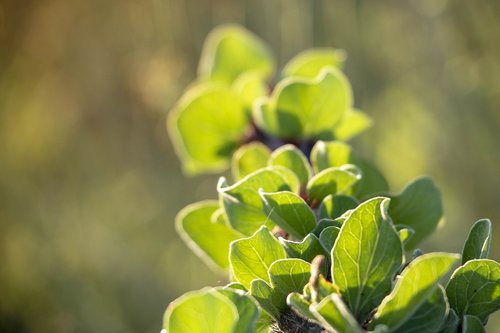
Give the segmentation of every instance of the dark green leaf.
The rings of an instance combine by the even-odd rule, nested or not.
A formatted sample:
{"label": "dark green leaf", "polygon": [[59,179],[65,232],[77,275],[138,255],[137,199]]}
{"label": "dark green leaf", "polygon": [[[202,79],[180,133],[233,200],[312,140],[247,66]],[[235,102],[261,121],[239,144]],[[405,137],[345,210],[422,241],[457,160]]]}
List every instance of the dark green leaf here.
{"label": "dark green leaf", "polygon": [[490,220],[486,219],[478,220],[471,229],[468,237],[465,243],[462,253],[462,264],[465,264],[467,261],[475,259],[483,259],[487,258],[489,252],[491,241],[491,224]]}

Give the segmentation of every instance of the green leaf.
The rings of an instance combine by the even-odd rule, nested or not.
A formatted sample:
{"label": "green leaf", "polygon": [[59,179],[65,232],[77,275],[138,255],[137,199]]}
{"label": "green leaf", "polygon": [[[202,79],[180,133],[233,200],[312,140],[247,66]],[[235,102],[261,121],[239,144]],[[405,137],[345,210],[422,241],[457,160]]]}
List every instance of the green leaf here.
{"label": "green leaf", "polygon": [[310,264],[300,259],[291,258],[289,259],[283,259],[275,261],[270,267],[268,272],[272,287],[282,295],[280,302],[280,304],[286,304],[287,295],[293,292],[300,292],[308,282],[310,277],[310,271],[311,269]]}
{"label": "green leaf", "polygon": [[357,156],[350,146],[345,143],[337,141],[318,141],[311,150],[311,161],[313,168],[316,172],[332,167],[339,167],[346,164],[353,164],[357,166],[361,169],[362,177],[360,181],[353,187],[354,195],[359,198],[364,198],[372,196],[376,194],[386,193],[389,189],[388,184],[383,175],[371,164]]}
{"label": "green leaf", "polygon": [[277,165],[285,167],[293,171],[296,175],[300,182],[301,187],[305,187],[309,179],[312,175],[312,170],[309,163],[307,158],[295,145],[287,144],[275,150],[271,155],[269,161],[269,165]]}
{"label": "green leaf", "polygon": [[463,320],[462,329],[462,333],[485,333],[485,330],[483,325],[480,319],[474,316],[470,315],[465,315]]}
{"label": "green leaf", "polygon": [[229,299],[236,307],[238,312],[239,318],[238,322],[233,331],[233,332],[244,333],[254,333],[255,329],[260,313],[257,303],[253,298],[251,298],[244,292],[240,290],[227,288],[222,288],[218,287],[220,288],[215,288],[217,291]]}
{"label": "green leaf", "polygon": [[286,191],[270,193],[267,193],[260,190],[259,192],[263,202],[264,210],[268,218],[296,238],[301,239],[305,237],[316,225],[316,219],[312,210],[302,198],[291,192]]}
{"label": "green leaf", "polygon": [[272,263],[280,259],[286,258],[286,253],[280,243],[266,227],[263,226],[250,237],[234,241],[230,244],[229,259],[233,276],[248,290],[253,279],[261,279],[269,282],[268,270]]}
{"label": "green leaf", "polygon": [[326,196],[333,194],[350,194],[352,186],[361,179],[361,171],[353,165],[345,165],[340,167],[334,167],[323,170],[310,179],[306,189],[309,200],[319,202],[323,201]]}
{"label": "green leaf", "polygon": [[246,176],[262,168],[266,167],[268,158],[271,154],[270,150],[263,144],[259,142],[253,142],[239,148],[233,155],[232,160],[232,172],[234,180],[240,180]]}
{"label": "green leaf", "polygon": [[266,281],[260,279],[256,279],[251,282],[250,291],[249,290],[250,295],[254,297],[263,309],[273,318],[277,320],[280,316],[280,313],[285,309],[286,305],[283,301],[283,295],[279,292],[270,287]]}
{"label": "green leaf", "polygon": [[245,235],[251,235],[261,226],[266,224],[270,226],[270,222],[267,217],[263,209],[262,201],[257,190],[262,189],[268,192],[274,192],[286,190],[290,190],[290,188],[285,180],[278,171],[269,168],[265,168],[250,174],[245,177],[232,186],[228,186],[224,178],[220,179],[218,186],[219,197],[226,213],[229,222],[233,228]]}
{"label": "green leaf", "polygon": [[268,89],[262,78],[258,73],[252,72],[245,72],[237,77],[231,87],[237,93],[241,100],[248,114],[250,115],[253,107],[253,102],[257,99],[267,95]]}
{"label": "green leaf", "polygon": [[323,299],[320,303],[311,305],[310,310],[325,327],[333,332],[352,333],[363,333],[363,332],[356,320],[350,312],[348,308],[337,294],[331,294],[330,296]]}
{"label": "green leaf", "polygon": [[319,239],[324,249],[330,253],[333,248],[335,242],[340,232],[340,228],[335,226],[331,226],[326,228],[321,232]]}
{"label": "green leaf", "polygon": [[303,318],[309,320],[309,321],[318,322],[315,316],[310,312],[309,308],[311,304],[308,300],[307,300],[300,294],[296,292],[292,293],[290,293],[287,298],[287,305],[289,306],[298,314]]}
{"label": "green leaf", "polygon": [[261,311],[261,313],[256,325],[256,333],[271,333],[270,328],[270,327],[274,320],[272,318],[266,311]]}
{"label": "green leaf", "polygon": [[441,195],[438,189],[430,178],[426,177],[415,180],[410,184],[398,195],[392,196],[391,203],[389,209],[389,214],[392,218],[395,224],[403,224],[412,228],[416,232],[405,247],[408,249],[413,249],[422,240],[433,232],[441,219],[443,214]]}
{"label": "green leaf", "polygon": [[226,297],[212,288],[207,288],[201,290],[187,293],[170,303],[164,315],[164,327],[168,333],[174,333],[199,332],[214,333],[232,333],[237,325],[239,318],[237,307]]}
{"label": "green leaf", "polygon": [[300,193],[300,182],[298,178],[294,172],[288,168],[277,165],[273,166],[268,166],[268,168],[272,170],[281,175],[289,187],[290,191],[296,193]]}
{"label": "green leaf", "polygon": [[458,255],[446,253],[431,253],[420,256],[414,260],[404,269],[393,290],[382,302],[374,316],[370,326],[374,327],[379,324],[384,324],[393,330],[404,324],[435,291],[438,286],[438,281],[449,272],[453,265],[457,263],[459,258]]}
{"label": "green leaf", "polygon": [[445,321],[449,308],[444,288],[440,285],[431,296],[421,304],[418,309],[405,323],[393,332],[395,333],[419,333],[423,332],[430,333],[437,333]]}
{"label": "green leaf", "polygon": [[290,60],[285,66],[283,70],[283,76],[295,76],[309,78],[313,78],[317,76],[324,67],[332,67],[341,69],[346,56],[344,50],[337,50],[329,48],[318,48],[304,51],[300,53]]}
{"label": "green leaf", "polygon": [[347,141],[363,132],[372,126],[372,121],[370,117],[362,111],[352,109],[349,110],[335,127],[334,130],[334,136],[335,140]]}
{"label": "green leaf", "polygon": [[243,236],[225,224],[216,222],[211,218],[219,207],[217,201],[204,201],[187,206],[179,212],[176,218],[176,227],[178,232],[189,247],[207,263],[225,269],[229,267],[228,256],[229,243]]}
{"label": "green leaf", "polygon": [[262,78],[268,78],[274,73],[274,63],[271,52],[268,48],[256,35],[241,27],[233,25],[225,25],[214,29],[207,37],[203,48],[198,71],[200,77],[222,82],[229,84],[241,74],[245,72],[254,72]]}
{"label": "green leaf", "polygon": [[485,322],[490,314],[500,309],[500,264],[492,260],[486,259],[475,259],[467,262],[456,270],[453,274],[447,286],[446,290],[450,305],[456,312],[459,317],[466,315],[473,315]]}
{"label": "green leaf", "polygon": [[228,88],[216,85],[202,84],[187,91],[169,115],[168,120],[168,129],[175,148],[183,163],[184,171],[193,174],[208,171],[219,171],[227,167],[232,153],[236,150],[245,131],[249,124],[249,119],[238,96]]}
{"label": "green leaf", "polygon": [[232,282],[227,285],[223,287],[226,289],[233,289],[240,290],[246,292],[247,290],[243,285],[237,282]]}
{"label": "green leaf", "polygon": [[332,275],[334,283],[338,286],[343,298],[349,306],[353,313],[361,322],[365,320],[367,315],[378,305],[385,295],[390,292],[392,280],[402,263],[402,245],[398,235],[387,214],[386,210],[390,200],[382,197],[376,197],[361,204],[355,209],[343,224],[332,251]]}
{"label": "green leaf", "polygon": [[341,72],[332,68],[324,68],[315,79],[311,80],[300,78],[286,78],[278,83],[269,100],[265,102],[257,103],[253,111],[258,126],[267,133],[282,139],[301,138],[332,138],[333,127],[340,121],[343,116],[352,106],[352,94],[349,82]]}
{"label": "green leaf", "polygon": [[445,321],[439,331],[439,333],[456,333],[459,322],[459,319],[457,315],[453,309],[449,309],[449,311]]}
{"label": "green leaf", "polygon": [[489,252],[491,241],[491,221],[487,219],[483,219],[476,222],[471,229],[467,239],[464,246],[462,253],[462,264],[465,264],[467,261],[475,259],[482,259],[487,258]]}
{"label": "green leaf", "polygon": [[327,228],[333,226],[338,227],[340,228],[342,224],[340,220],[344,221],[340,218],[338,218],[334,220],[330,219],[325,219],[325,218],[320,220],[317,224],[317,226],[313,229],[312,233],[318,237],[319,237],[322,231]]}
{"label": "green leaf", "polygon": [[415,231],[411,228],[407,226],[403,225],[395,225],[397,231],[398,229],[398,233],[402,243],[403,243],[403,246],[406,247],[406,245],[411,238],[412,238],[415,233]]}
{"label": "green leaf", "polygon": [[302,241],[296,242],[288,240],[281,238],[279,240],[283,246],[289,258],[298,258],[308,262],[310,262],[318,255],[328,255],[322,246],[318,238],[313,234],[308,234]]}
{"label": "green leaf", "polygon": [[357,207],[358,203],[353,197],[345,195],[327,195],[321,203],[319,210],[319,214],[320,218],[334,219],[339,217],[347,211],[353,209]]}

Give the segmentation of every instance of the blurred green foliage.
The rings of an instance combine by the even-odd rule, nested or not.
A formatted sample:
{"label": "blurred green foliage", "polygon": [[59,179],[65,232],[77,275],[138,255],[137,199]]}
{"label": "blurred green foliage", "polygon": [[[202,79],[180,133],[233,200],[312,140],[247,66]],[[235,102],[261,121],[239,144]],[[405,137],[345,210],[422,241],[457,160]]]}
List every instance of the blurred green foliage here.
{"label": "blurred green foliage", "polygon": [[[215,176],[184,179],[165,130],[165,115],[193,78],[205,35],[216,25],[230,22],[242,24],[267,41],[275,51],[280,68],[295,53],[314,46],[344,48],[347,55],[345,70],[353,85],[355,105],[374,117],[375,127],[354,141],[355,147],[381,167],[395,193],[415,175],[431,174],[443,192],[447,222],[425,245],[423,249],[459,252],[473,221],[486,216],[493,221],[492,259],[500,260],[500,155],[498,151],[500,135],[500,2],[488,0],[387,0],[379,1],[357,0],[182,0],[121,1],[5,0],[0,5],[0,332],[159,332],[165,305],[184,291],[223,283],[224,277],[204,266],[186,247],[174,231],[174,216],[185,204],[215,197]],[[489,333],[500,332],[498,314],[488,326]]]}

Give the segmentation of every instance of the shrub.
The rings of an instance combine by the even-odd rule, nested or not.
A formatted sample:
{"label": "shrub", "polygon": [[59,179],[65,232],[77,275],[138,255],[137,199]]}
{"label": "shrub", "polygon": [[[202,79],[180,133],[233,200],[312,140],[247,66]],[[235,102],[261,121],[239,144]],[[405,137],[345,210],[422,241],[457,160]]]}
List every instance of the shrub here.
{"label": "shrub", "polygon": [[186,173],[221,171],[231,166],[234,183],[221,177],[217,186],[218,200],[195,203],[184,208],[176,217],[177,230],[189,247],[211,266],[229,272],[230,284],[187,293],[171,303],[165,313],[164,328],[168,333],[189,332],[340,332],[344,333],[379,332],[482,332],[490,314],[500,307],[500,265],[487,258],[491,240],[491,222],[486,219],[476,222],[470,232],[461,255],[448,253],[424,253],[416,246],[435,229],[443,215],[440,192],[430,178],[420,178],[411,183],[398,194],[390,194],[386,180],[376,167],[361,157],[345,142],[368,128],[372,122],[367,115],[354,108],[351,87],[342,70],[344,52],[331,49],[314,49],[299,54],[284,67],[276,84],[268,87],[275,69],[271,53],[263,42],[251,33],[237,26],[223,26],[209,35],[201,57],[198,80],[186,92],[170,115],[167,126]]}

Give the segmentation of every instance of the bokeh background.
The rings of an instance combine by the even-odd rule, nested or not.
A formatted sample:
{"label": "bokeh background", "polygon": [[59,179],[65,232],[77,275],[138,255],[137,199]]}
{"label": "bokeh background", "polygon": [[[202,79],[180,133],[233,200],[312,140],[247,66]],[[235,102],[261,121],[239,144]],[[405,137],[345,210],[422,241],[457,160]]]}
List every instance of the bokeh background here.
{"label": "bokeh background", "polygon": [[[332,46],[345,49],[348,55],[346,71],[353,84],[357,106],[373,116],[376,126],[352,143],[383,170],[395,192],[414,177],[424,174],[431,175],[443,190],[447,223],[423,245],[424,250],[460,251],[469,228],[478,218],[491,217],[495,233],[491,256],[500,261],[500,2],[491,0],[237,0],[1,0],[0,5],[0,332],[108,332],[159,332],[165,305],[186,290],[224,283],[224,276],[205,267],[187,248],[174,232],[174,215],[185,205],[200,199],[215,198],[216,176],[184,177],[165,130],[166,115],[186,85],[193,80],[203,40],[211,28],[221,23],[242,23],[272,45],[280,66],[300,50],[316,46]],[[492,319],[487,332],[500,332],[499,314]]]}

